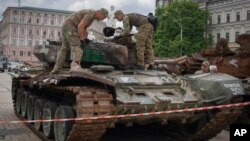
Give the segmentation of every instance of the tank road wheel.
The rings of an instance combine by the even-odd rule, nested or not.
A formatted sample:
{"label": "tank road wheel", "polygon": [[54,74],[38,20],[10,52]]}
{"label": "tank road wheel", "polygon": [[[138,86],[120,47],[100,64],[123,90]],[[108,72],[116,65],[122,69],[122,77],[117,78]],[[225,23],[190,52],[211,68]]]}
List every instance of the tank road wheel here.
{"label": "tank road wheel", "polygon": [[188,139],[184,137],[191,137],[197,134],[208,121],[206,116],[204,115],[202,115],[199,119],[194,122],[193,122],[189,124],[179,124],[179,130],[181,134],[185,139],[185,140]]}
{"label": "tank road wheel", "polygon": [[12,96],[12,100],[16,100],[17,93],[18,87],[16,83],[17,83],[17,80],[13,79],[12,81],[11,90]]}
{"label": "tank road wheel", "polygon": [[[43,116],[42,116],[44,120],[54,119],[56,110],[58,106],[57,105],[55,102],[46,102],[45,106],[44,104],[43,112]],[[44,135],[49,138],[52,138],[54,135],[54,126],[53,122],[44,122],[42,123]]]}
{"label": "tank road wheel", "polygon": [[35,101],[37,100],[37,96],[34,96],[30,95],[28,99],[27,108],[27,116],[28,120],[33,120],[34,118],[34,111]]}
{"label": "tank road wheel", "polygon": [[17,95],[16,98],[16,111],[19,115],[21,112],[21,105],[22,97],[23,89],[18,89]]}
{"label": "tank road wheel", "polygon": [[[55,140],[58,141],[66,141],[67,137],[69,134],[72,127],[74,123],[73,121],[64,121],[62,122],[54,122],[54,126]],[[75,118],[74,113],[71,107],[67,106],[61,106],[59,107],[58,107],[55,114],[55,118],[58,119],[73,118],[74,116]]]}
{"label": "tank road wheel", "polygon": [[[42,119],[44,104],[44,100],[42,99],[37,99],[35,103],[34,112],[34,120],[41,120]],[[36,130],[41,130],[42,128],[42,123],[40,122],[35,122],[35,126]]]}
{"label": "tank road wheel", "polygon": [[21,111],[22,117],[27,117],[27,109],[29,94],[30,96],[29,92],[25,91],[22,93],[21,104]]}
{"label": "tank road wheel", "polygon": [[208,121],[207,116],[206,118],[206,114],[202,114],[199,119],[198,119],[195,121],[191,123],[183,124],[178,123],[176,127],[175,128],[171,134],[170,132],[170,136],[171,136],[177,140],[180,141],[184,141],[192,139],[204,126]]}

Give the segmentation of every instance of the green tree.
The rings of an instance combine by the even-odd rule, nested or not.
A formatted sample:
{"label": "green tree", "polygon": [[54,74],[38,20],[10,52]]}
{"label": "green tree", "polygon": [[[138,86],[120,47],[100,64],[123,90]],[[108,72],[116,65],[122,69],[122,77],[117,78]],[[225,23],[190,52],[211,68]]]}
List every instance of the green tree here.
{"label": "green tree", "polygon": [[158,17],[159,25],[157,30],[154,35],[154,47],[156,55],[159,56],[175,57],[184,55],[188,55],[201,50],[203,48],[207,47],[212,42],[211,38],[208,39],[204,38],[204,34],[205,26],[209,16],[208,12],[199,8],[198,4],[191,1],[175,1],[175,2],[166,7],[162,8],[158,8],[156,11],[156,16]]}

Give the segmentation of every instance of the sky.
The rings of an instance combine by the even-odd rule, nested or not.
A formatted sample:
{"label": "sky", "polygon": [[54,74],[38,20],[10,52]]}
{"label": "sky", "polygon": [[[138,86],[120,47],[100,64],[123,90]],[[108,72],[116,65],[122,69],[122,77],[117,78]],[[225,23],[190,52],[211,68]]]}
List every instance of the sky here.
{"label": "sky", "polygon": [[[155,8],[155,0],[20,0],[21,2],[21,6],[40,7],[40,8],[57,9],[62,10],[77,11],[85,8],[88,9],[93,9],[106,8],[109,10],[112,5],[114,6],[116,10],[120,9],[124,11],[126,13],[133,13],[131,12],[139,13],[145,15],[146,15],[151,12],[155,13],[154,12]],[[0,0],[0,19],[2,19],[2,14],[6,9],[8,7],[17,7],[18,5],[18,0]]]}

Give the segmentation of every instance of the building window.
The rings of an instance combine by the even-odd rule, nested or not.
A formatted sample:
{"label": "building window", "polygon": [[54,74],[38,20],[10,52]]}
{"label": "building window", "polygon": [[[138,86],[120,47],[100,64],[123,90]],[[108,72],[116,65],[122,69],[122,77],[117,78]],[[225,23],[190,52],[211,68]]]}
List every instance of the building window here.
{"label": "building window", "polygon": [[250,35],[250,31],[245,31],[247,32],[245,33]]}
{"label": "building window", "polygon": [[28,39],[28,46],[32,46],[33,42],[32,44],[32,39]]}
{"label": "building window", "polygon": [[43,45],[46,45],[46,41],[43,41]]}
{"label": "building window", "polygon": [[13,49],[12,51],[12,55],[15,56],[16,54],[16,53]]}
{"label": "building window", "polygon": [[158,0],[157,5],[160,9],[161,8],[164,6],[164,0]]}
{"label": "building window", "polygon": [[13,17],[12,21],[14,22],[17,22],[18,15],[17,17],[18,12],[15,10],[14,9],[13,14],[12,19]]}
{"label": "building window", "polygon": [[39,40],[36,40],[35,45],[38,46],[39,44]]}
{"label": "building window", "polygon": [[43,36],[46,36],[47,34],[46,30],[43,31]]}
{"label": "building window", "polygon": [[28,56],[31,56],[31,51],[28,51]]}
{"label": "building window", "polygon": [[54,36],[54,31],[52,29],[50,36],[51,37],[53,38]]}
{"label": "building window", "polygon": [[25,16],[21,16],[20,18],[20,22],[23,23],[25,23]]}
{"label": "building window", "polygon": [[62,23],[62,19],[60,17],[58,20],[58,25],[61,25]]}
{"label": "building window", "polygon": [[12,34],[17,34],[17,29],[18,28],[14,27],[12,29]]}
{"label": "building window", "polygon": [[16,38],[12,38],[11,44],[14,48],[17,44],[17,39]]}
{"label": "building window", "polygon": [[28,19],[28,23],[32,23],[32,17],[29,17]]}
{"label": "building window", "polygon": [[36,21],[37,24],[40,24],[40,18],[37,18]]}
{"label": "building window", "polygon": [[220,33],[217,33],[217,42],[220,38]]}
{"label": "building window", "polygon": [[56,24],[54,23],[54,19],[51,19],[51,25],[52,25]]}
{"label": "building window", "polygon": [[229,43],[230,39],[229,33],[226,33],[226,39]]}
{"label": "building window", "polygon": [[32,29],[28,29],[28,35],[31,36],[32,36],[33,32],[32,34]]}
{"label": "building window", "polygon": [[239,32],[235,32],[235,40],[239,35],[240,33]]}
{"label": "building window", "polygon": [[20,51],[20,56],[23,56],[24,52],[23,54],[23,51]]}
{"label": "building window", "polygon": [[36,29],[36,35],[39,36],[40,34],[40,33],[39,29]]}
{"label": "building window", "polygon": [[25,29],[23,28],[21,28],[21,30],[20,34],[23,35],[25,34]]}
{"label": "building window", "polygon": [[230,14],[227,14],[227,23],[230,22]]}
{"label": "building window", "polygon": [[236,21],[240,21],[240,12],[237,12],[236,15]]}
{"label": "building window", "polygon": [[17,15],[13,15],[13,19],[12,20],[13,22],[17,22]]}
{"label": "building window", "polygon": [[211,25],[212,23],[212,17],[210,15],[208,24]]}
{"label": "building window", "polygon": [[221,22],[221,16],[219,15],[217,15],[217,23],[220,24]]}
{"label": "building window", "polygon": [[248,10],[247,13],[247,20],[250,20],[250,10]]}
{"label": "building window", "polygon": [[20,38],[20,43],[18,44],[22,47],[25,46],[24,40],[25,42],[24,38]]}

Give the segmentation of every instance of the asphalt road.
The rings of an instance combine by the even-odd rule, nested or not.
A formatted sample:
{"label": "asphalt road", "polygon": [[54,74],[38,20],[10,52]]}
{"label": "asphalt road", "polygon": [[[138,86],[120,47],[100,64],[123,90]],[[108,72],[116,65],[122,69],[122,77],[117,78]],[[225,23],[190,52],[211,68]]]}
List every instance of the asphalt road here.
{"label": "asphalt road", "polygon": [[[152,132],[149,128],[146,132],[138,131],[139,132],[130,129],[132,128],[125,128],[127,129],[122,129],[122,133],[118,133],[114,130],[112,129],[107,132],[108,133],[104,135],[104,137],[103,141],[118,141],[116,140],[123,141],[169,141],[169,138],[168,138],[159,132],[153,131]],[[0,73],[0,121],[7,120],[18,120],[18,118],[14,115],[12,103],[11,98],[11,80],[10,76],[6,73]],[[33,133],[23,124],[0,124],[0,141],[42,141]],[[208,141],[229,141],[229,132],[226,130],[224,130],[214,138]]]}

